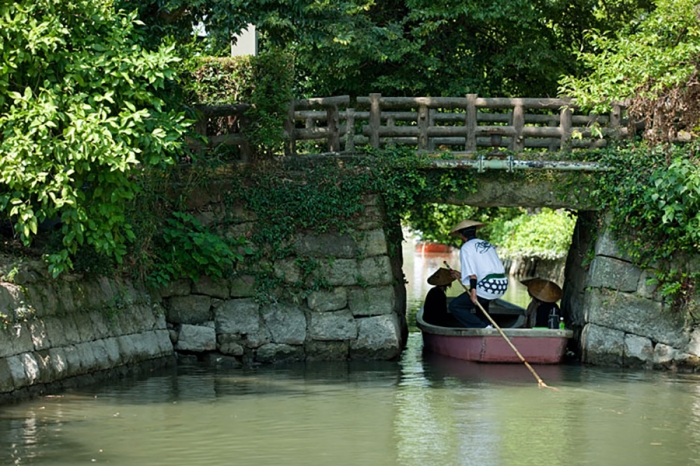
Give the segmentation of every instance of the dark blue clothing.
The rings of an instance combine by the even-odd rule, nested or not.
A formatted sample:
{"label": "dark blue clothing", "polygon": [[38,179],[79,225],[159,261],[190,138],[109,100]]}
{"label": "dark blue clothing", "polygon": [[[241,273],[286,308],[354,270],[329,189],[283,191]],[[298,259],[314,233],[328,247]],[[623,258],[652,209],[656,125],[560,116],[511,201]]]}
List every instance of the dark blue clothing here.
{"label": "dark blue clothing", "polygon": [[[538,327],[558,328],[559,324],[560,310],[559,306],[555,303],[541,302],[537,307],[533,326]],[[550,318],[552,322],[550,325]]]}
{"label": "dark blue clothing", "polygon": [[[449,310],[453,317],[457,319],[465,328],[484,328],[489,325],[488,320],[472,301],[468,292],[465,292],[452,300],[449,306]],[[486,312],[488,312],[490,300],[479,297],[477,299]]]}
{"label": "dark blue clothing", "polygon": [[423,308],[423,320],[427,323],[434,325],[446,327],[453,327],[460,326],[459,322],[452,315],[447,312],[447,298],[445,292],[440,288],[436,286],[430,290],[426,296],[425,302]]}

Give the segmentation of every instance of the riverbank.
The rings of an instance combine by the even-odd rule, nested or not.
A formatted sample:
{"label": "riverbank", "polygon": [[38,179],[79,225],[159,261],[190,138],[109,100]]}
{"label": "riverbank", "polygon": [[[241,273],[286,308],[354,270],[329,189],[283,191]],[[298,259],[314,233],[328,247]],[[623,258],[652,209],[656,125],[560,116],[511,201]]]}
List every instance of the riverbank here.
{"label": "riverbank", "polygon": [[162,306],[152,301],[149,292],[127,281],[104,278],[87,279],[67,274],[56,280],[47,277],[46,266],[43,262],[4,257],[0,269],[0,311],[2,318],[0,329],[0,403],[58,391],[65,388],[119,376],[127,370],[147,370],[170,363],[174,354]]}

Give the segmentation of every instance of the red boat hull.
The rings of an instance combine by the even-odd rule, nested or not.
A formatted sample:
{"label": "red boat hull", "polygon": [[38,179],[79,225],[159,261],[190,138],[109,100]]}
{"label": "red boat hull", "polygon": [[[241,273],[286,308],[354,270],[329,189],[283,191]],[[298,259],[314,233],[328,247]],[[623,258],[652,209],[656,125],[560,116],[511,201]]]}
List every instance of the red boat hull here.
{"label": "red boat hull", "polygon": [[[424,347],[429,351],[451,357],[469,361],[492,363],[518,363],[522,362],[514,351],[496,330],[489,330],[496,335],[455,336],[445,335],[437,335],[423,332]],[[510,340],[527,362],[534,364],[557,364],[561,362],[564,356],[569,336],[557,336],[553,335],[540,337],[534,336],[509,336]],[[554,333],[563,333],[568,331],[550,331]],[[534,332],[545,332],[537,330],[530,330]],[[521,331],[528,331],[526,328]]]}
{"label": "red boat hull", "polygon": [[[427,323],[422,319],[422,308],[417,315],[417,325],[422,332],[424,348],[431,352],[463,360],[488,363],[521,363],[521,360],[497,329],[456,328],[435,326]],[[504,333],[529,364],[557,364],[562,362],[568,342],[573,335],[572,330],[557,330],[502,327]],[[494,303],[491,315],[496,320],[514,313],[525,312],[522,308],[498,300]],[[513,325],[516,327],[522,324],[522,317]]]}

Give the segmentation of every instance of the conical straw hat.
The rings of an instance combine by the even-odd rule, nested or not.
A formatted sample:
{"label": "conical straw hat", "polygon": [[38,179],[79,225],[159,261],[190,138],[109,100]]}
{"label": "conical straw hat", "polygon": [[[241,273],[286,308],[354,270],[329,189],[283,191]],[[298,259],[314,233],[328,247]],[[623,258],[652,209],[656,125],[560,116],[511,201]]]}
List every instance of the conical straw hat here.
{"label": "conical straw hat", "polygon": [[439,269],[427,279],[428,283],[435,286],[441,286],[450,285],[454,279],[451,274],[447,269],[443,268],[439,268]]}
{"label": "conical straw hat", "polygon": [[531,280],[527,280],[527,285],[529,293],[538,300],[544,302],[553,303],[562,298],[562,290],[556,283],[542,279],[533,279]]}
{"label": "conical straw hat", "polygon": [[449,235],[454,235],[461,230],[466,228],[473,227],[477,229],[484,227],[485,225],[484,223],[472,220],[467,219],[460,222],[450,231]]}

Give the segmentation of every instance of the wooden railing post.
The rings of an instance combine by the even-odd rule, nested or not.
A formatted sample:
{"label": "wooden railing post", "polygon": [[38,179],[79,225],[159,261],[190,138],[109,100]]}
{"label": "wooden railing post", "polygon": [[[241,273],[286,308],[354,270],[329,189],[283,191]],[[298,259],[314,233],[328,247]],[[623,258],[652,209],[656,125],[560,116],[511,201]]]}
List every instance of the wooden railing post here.
{"label": "wooden railing post", "polygon": [[339,135],[338,131],[339,121],[339,114],[337,105],[332,105],[326,108],[327,117],[328,137],[328,150],[331,152],[335,152],[339,151],[340,145]]}
{"label": "wooden railing post", "polygon": [[[436,110],[434,109],[430,109],[429,111],[428,122],[428,126],[429,128],[435,126],[435,118]],[[434,138],[429,138],[428,141],[428,150],[432,152],[435,151],[436,146]]]}
{"label": "wooden railing post", "polygon": [[567,151],[571,149],[572,123],[572,111],[569,106],[566,106],[561,109],[560,116],[560,150]]}
{"label": "wooden railing post", "polygon": [[477,116],[476,102],[477,94],[467,94],[466,96],[467,100],[465,122],[465,128],[466,132],[465,139],[465,150],[468,152],[475,152],[477,149],[476,138]]}
{"label": "wooden railing post", "polygon": [[[560,142],[561,138],[560,137],[558,141],[555,137],[550,137],[549,140],[548,150],[554,152],[556,152],[560,147]],[[549,127],[554,127],[558,126],[558,123],[554,118],[546,124]]]}
{"label": "wooden railing post", "polygon": [[291,99],[288,106],[287,118],[284,123],[284,127],[285,133],[287,137],[285,142],[284,149],[285,155],[290,156],[295,155],[295,137],[294,133],[295,123],[294,119],[295,117],[295,104],[294,99]]}
{"label": "wooden railing post", "polygon": [[380,148],[380,143],[379,132],[381,124],[381,107],[380,105],[381,93],[372,93],[369,95],[370,103],[369,128],[370,132],[370,145],[374,148]]}
{"label": "wooden railing post", "polygon": [[347,108],[346,113],[345,150],[347,152],[354,152],[355,148],[354,143],[355,129],[354,131],[355,119],[355,108]]}
{"label": "wooden railing post", "polygon": [[524,108],[523,104],[516,98],[516,103],[513,109],[512,119],[512,123],[515,133],[511,141],[511,150],[518,152],[523,150],[525,146],[523,131],[525,121]]}
{"label": "wooden railing post", "polygon": [[429,121],[428,108],[426,105],[420,105],[418,110],[417,123],[419,129],[418,144],[418,150],[428,150],[428,125]]}

